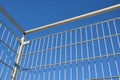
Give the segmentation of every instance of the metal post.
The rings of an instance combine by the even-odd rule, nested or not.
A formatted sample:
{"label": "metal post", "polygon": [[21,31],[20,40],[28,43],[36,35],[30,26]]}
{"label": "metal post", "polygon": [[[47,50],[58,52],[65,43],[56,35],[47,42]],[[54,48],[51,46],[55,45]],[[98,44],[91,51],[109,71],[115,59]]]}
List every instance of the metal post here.
{"label": "metal post", "polygon": [[13,72],[11,78],[11,80],[16,80],[18,72],[18,70],[20,66],[19,66],[21,58],[22,50],[23,52],[24,45],[29,44],[29,41],[25,41],[25,36],[23,35],[22,39],[21,37],[21,42],[19,47],[17,56],[14,67]]}

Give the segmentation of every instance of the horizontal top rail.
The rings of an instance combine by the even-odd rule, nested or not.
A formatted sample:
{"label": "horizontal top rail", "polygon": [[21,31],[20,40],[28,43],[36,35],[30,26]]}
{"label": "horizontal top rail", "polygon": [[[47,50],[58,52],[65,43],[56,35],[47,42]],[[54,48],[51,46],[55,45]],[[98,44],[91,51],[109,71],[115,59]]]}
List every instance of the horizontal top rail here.
{"label": "horizontal top rail", "polygon": [[57,26],[68,23],[72,22],[83,19],[97,15],[107,12],[118,9],[120,8],[120,4],[118,4],[116,5],[102,9],[92,12],[82,15],[71,18],[57,22],[47,25],[36,28],[29,30],[25,31],[25,34],[27,34],[39,31],[45,29]]}
{"label": "horizontal top rail", "polygon": [[2,12],[5,16],[17,29],[24,34],[24,30],[22,28],[10,15],[0,6],[0,12]]}

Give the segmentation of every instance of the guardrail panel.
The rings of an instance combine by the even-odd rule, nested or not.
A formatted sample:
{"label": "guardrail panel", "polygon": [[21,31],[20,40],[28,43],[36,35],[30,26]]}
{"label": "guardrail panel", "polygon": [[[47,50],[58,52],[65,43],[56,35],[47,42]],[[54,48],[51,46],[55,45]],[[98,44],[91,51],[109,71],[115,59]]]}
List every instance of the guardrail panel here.
{"label": "guardrail panel", "polygon": [[107,79],[114,80],[114,79],[119,80],[120,78],[120,65],[119,61],[120,57],[120,18],[116,18],[108,20],[89,25],[65,31],[52,34],[38,38],[30,40],[30,44],[26,45],[22,56],[23,56],[21,63],[21,68],[19,72],[18,80],[67,80],[96,80],[103,79],[103,80]]}
{"label": "guardrail panel", "polygon": [[0,69],[1,67],[0,72],[0,78],[1,80],[5,80],[10,79],[11,75],[11,74],[13,70],[14,65],[16,56],[17,55],[17,51],[19,44],[18,39],[17,41],[18,37],[13,33],[15,32],[12,32],[12,30],[8,28],[6,24],[4,24],[1,20],[0,23]]}

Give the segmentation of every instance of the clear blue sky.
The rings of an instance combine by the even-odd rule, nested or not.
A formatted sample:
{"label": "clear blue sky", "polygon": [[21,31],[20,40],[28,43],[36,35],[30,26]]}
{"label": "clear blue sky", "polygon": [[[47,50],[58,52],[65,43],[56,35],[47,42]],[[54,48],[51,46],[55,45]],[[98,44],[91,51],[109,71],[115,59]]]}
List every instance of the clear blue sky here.
{"label": "clear blue sky", "polygon": [[1,6],[16,20],[22,27],[22,28],[26,30],[34,28],[40,26],[44,25],[58,21],[69,18],[83,14],[100,9],[110,6],[120,3],[120,0],[91,0],[93,1],[89,0],[16,0],[18,1],[10,0],[11,1],[7,0],[0,0],[0,6]]}

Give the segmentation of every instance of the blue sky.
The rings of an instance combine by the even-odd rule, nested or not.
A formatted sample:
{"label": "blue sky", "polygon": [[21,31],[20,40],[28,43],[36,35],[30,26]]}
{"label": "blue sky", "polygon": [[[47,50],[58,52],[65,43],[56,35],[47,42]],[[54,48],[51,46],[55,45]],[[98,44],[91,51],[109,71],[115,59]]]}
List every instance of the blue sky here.
{"label": "blue sky", "polygon": [[46,0],[21,0],[17,1],[11,0],[12,1],[4,0],[0,0],[0,6],[2,6],[16,21],[21,25],[24,30],[26,30],[34,28],[40,26],[48,24],[65,19],[73,17],[87,13],[93,11],[104,8],[110,6],[120,3],[120,0],[91,0],[93,1],[87,0],[50,0],[52,1]]}

